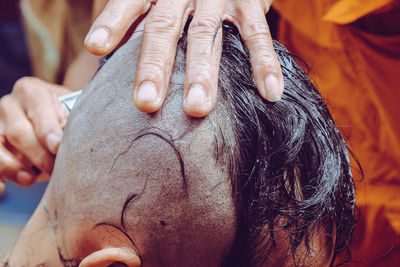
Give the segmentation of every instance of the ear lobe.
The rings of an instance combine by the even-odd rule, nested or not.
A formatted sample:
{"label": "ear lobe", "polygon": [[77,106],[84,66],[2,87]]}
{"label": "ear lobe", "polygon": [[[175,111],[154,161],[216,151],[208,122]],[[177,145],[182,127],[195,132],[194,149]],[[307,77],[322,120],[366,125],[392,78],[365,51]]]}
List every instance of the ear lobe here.
{"label": "ear lobe", "polygon": [[82,262],[80,263],[79,267],[107,267],[113,264],[119,263],[120,264],[124,264],[129,267],[141,267],[141,261],[137,253],[132,250],[127,249],[123,248],[109,247],[94,252],[88,256],[84,258]]}

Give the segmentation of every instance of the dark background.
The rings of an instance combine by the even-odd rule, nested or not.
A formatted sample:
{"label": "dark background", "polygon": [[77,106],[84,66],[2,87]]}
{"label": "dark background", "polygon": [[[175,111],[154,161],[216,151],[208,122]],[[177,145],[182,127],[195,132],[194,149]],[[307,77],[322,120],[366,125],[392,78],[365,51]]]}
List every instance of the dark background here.
{"label": "dark background", "polygon": [[[31,67],[23,27],[22,21],[20,17],[19,4],[19,0],[0,0],[0,97],[11,92],[14,84],[21,77],[31,75]],[[0,197],[0,223],[8,225],[19,226],[23,226],[27,221],[33,212],[39,202],[44,191],[47,183],[38,183],[33,186],[28,188],[24,188],[7,181],[6,184],[6,190]]]}

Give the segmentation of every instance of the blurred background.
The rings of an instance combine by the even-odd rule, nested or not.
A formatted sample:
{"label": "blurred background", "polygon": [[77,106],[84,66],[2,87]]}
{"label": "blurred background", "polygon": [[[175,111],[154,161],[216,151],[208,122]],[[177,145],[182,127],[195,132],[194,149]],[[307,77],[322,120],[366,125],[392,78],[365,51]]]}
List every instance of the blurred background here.
{"label": "blurred background", "polygon": [[[11,92],[14,84],[21,77],[31,75],[31,68],[30,61],[18,4],[19,0],[0,0],[0,97]],[[46,187],[47,183],[38,183],[31,187],[25,188],[16,185],[6,180],[6,191],[0,197],[0,259],[14,243],[20,232],[30,217],[39,202]]]}

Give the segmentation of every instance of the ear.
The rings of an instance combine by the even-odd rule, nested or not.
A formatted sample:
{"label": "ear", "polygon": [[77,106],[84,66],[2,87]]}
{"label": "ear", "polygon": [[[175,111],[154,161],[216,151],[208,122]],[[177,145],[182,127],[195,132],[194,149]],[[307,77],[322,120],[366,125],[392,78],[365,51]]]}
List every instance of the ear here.
{"label": "ear", "polygon": [[83,259],[79,266],[80,267],[107,267],[114,264],[118,266],[122,265],[126,265],[128,267],[141,267],[141,262],[140,258],[136,252],[130,249],[113,247],[108,247],[94,252]]}

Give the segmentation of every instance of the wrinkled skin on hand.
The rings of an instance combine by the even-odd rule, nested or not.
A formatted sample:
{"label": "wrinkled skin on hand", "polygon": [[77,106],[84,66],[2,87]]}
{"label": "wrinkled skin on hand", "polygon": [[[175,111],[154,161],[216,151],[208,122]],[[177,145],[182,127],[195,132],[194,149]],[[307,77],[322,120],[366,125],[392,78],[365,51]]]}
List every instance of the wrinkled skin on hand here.
{"label": "wrinkled skin on hand", "polygon": [[68,117],[68,113],[57,98],[62,95],[71,92],[67,88],[57,85],[45,82],[37,78],[29,77],[24,77],[17,81],[13,89],[12,93],[1,98],[0,103],[0,194],[5,188],[4,179],[8,179],[22,186],[28,186],[38,180],[47,180],[52,171],[56,154],[62,137],[62,130]]}
{"label": "wrinkled skin on hand", "polygon": [[193,16],[189,29],[186,71],[183,106],[186,113],[194,117],[203,117],[210,113],[215,103],[217,92],[222,33],[222,21],[230,21],[236,25],[250,53],[253,72],[257,87],[262,97],[270,101],[278,101],[282,95],[284,86],[282,72],[273,48],[271,35],[264,15],[268,10],[273,0],[157,0],[97,0],[103,2],[104,8],[93,24],[85,40],[85,46],[92,53],[98,55],[106,55],[118,46],[128,30],[142,15],[148,13],[145,20],[143,42],[133,92],[133,100],[138,109],[145,112],[154,112],[160,109],[165,99],[175,56],[177,42],[189,16]]}

